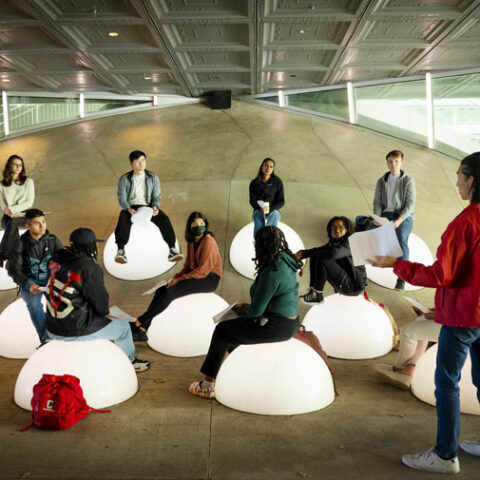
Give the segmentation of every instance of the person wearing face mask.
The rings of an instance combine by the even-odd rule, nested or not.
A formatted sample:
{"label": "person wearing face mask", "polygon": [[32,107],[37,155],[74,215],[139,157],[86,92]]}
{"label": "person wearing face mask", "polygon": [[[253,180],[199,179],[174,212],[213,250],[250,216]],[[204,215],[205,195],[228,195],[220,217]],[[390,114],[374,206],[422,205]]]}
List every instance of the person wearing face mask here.
{"label": "person wearing face mask", "polygon": [[146,311],[138,317],[135,323],[131,323],[134,339],[139,342],[148,340],[146,333],[154,317],[162,312],[177,298],[196,293],[206,293],[215,291],[222,275],[222,259],[213,234],[208,228],[208,221],[202,213],[195,211],[189,215],[186,223],[185,236],[187,243],[187,255],[183,268],[169,280],[167,284],[157,289],[151,303]]}

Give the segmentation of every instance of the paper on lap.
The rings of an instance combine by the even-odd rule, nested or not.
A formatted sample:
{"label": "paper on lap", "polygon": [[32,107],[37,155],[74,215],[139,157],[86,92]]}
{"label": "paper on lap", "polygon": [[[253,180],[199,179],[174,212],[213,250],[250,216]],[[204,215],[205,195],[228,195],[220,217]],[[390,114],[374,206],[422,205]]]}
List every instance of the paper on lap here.
{"label": "paper on lap", "polygon": [[153,215],[153,209],[149,207],[141,207],[137,210],[136,214],[131,216],[131,222],[145,227],[148,226],[151,219]]}
{"label": "paper on lap", "polygon": [[402,251],[397,238],[393,222],[389,221],[388,223],[375,229],[355,233],[348,238],[354,265],[356,266],[365,265],[369,263],[368,259],[372,259],[378,256],[391,256],[396,258],[402,256]]}
{"label": "paper on lap", "polygon": [[167,284],[169,282],[166,280],[161,280],[161,281],[154,285],[153,287],[146,291],[142,293],[143,296],[147,295],[151,295],[153,293],[158,289]]}
{"label": "paper on lap", "polygon": [[239,318],[239,316],[233,309],[237,304],[238,306],[238,302],[235,302],[217,314],[213,316],[213,320],[215,324],[228,320],[233,320],[231,319]]}
{"label": "paper on lap", "polygon": [[431,310],[420,303],[414,299],[410,297],[406,296],[402,297],[414,306],[418,308],[421,312],[426,313],[430,312]]}
{"label": "paper on lap", "polygon": [[128,314],[117,306],[113,306],[111,307],[110,307],[108,316],[109,316],[116,319],[125,320],[129,322],[135,322],[136,319]]}
{"label": "paper on lap", "polygon": [[387,218],[378,216],[378,215],[373,214],[371,215],[375,222],[379,223],[381,226],[386,224],[389,223],[389,219]]}

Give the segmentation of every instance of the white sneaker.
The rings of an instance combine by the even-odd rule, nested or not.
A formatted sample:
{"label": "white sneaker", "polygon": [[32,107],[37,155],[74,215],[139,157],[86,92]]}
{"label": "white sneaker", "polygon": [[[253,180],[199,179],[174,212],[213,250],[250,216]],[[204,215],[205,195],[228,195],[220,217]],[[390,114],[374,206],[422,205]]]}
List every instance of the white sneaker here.
{"label": "white sneaker", "polygon": [[184,257],[184,255],[178,252],[178,250],[174,247],[172,247],[169,251],[168,257],[168,261],[172,262],[176,262],[183,259]]}
{"label": "white sneaker", "polygon": [[114,259],[116,263],[125,264],[127,263],[127,258],[124,249],[118,249],[117,253]]}
{"label": "white sneaker", "polygon": [[464,441],[459,444],[462,449],[463,450],[468,453],[472,455],[480,456],[480,442],[470,441]]}
{"label": "white sneaker", "polygon": [[422,453],[417,454],[405,455],[402,458],[402,462],[407,466],[414,469],[440,473],[450,473],[454,474],[460,472],[458,457],[447,460],[445,460],[440,457],[434,452],[434,447]]}

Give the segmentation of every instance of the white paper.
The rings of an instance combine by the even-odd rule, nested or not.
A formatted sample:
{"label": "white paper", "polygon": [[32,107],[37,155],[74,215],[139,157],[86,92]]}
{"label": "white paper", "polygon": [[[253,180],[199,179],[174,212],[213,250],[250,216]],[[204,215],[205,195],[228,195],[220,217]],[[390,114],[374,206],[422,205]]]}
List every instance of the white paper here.
{"label": "white paper", "polygon": [[375,222],[379,223],[381,226],[386,224],[389,223],[389,222],[388,218],[378,216],[374,214],[371,215]]}
{"label": "white paper", "polygon": [[213,320],[215,324],[217,324],[223,321],[230,320],[237,318],[239,318],[239,315],[234,312],[233,307],[234,307],[239,304],[236,302],[230,305],[225,309],[213,316]]}
{"label": "white paper", "polygon": [[397,238],[393,222],[390,222],[380,227],[362,232],[357,232],[348,237],[354,265],[359,266],[369,263],[368,259],[372,259],[377,256],[391,256],[396,258],[402,256],[402,251]]}
{"label": "white paper", "polygon": [[135,317],[133,317],[128,314],[117,306],[114,306],[110,307],[108,316],[109,316],[116,319],[125,320],[131,323],[136,321]]}
{"label": "white paper", "polygon": [[153,209],[149,207],[140,207],[135,214],[131,216],[131,222],[145,227],[148,226],[149,223],[153,215]]}
{"label": "white paper", "polygon": [[264,203],[266,203],[262,200],[258,200],[257,203],[262,210],[264,207]]}
{"label": "white paper", "polygon": [[421,312],[426,313],[430,312],[431,310],[423,305],[419,303],[419,302],[412,298],[407,296],[402,297],[409,302],[414,306],[418,308]]}
{"label": "white paper", "polygon": [[38,286],[38,290],[41,292],[45,292],[47,291],[47,287],[40,286],[39,288]]}
{"label": "white paper", "polygon": [[161,281],[154,285],[153,287],[146,291],[141,294],[143,295],[150,295],[154,293],[155,291],[168,283],[168,280],[161,280]]}

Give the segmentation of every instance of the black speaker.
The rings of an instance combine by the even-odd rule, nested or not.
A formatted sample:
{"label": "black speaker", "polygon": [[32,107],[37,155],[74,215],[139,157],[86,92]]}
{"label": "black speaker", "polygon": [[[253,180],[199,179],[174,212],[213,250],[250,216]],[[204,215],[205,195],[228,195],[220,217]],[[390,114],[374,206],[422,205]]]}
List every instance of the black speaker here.
{"label": "black speaker", "polygon": [[208,97],[210,106],[213,109],[227,109],[231,108],[231,90],[220,90],[216,91],[212,91]]}

